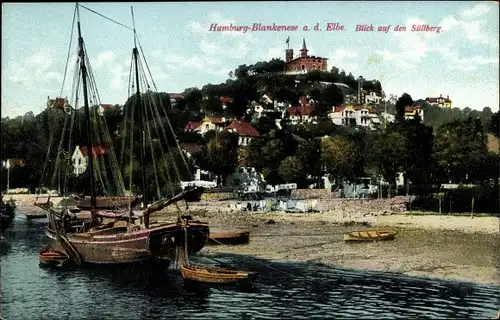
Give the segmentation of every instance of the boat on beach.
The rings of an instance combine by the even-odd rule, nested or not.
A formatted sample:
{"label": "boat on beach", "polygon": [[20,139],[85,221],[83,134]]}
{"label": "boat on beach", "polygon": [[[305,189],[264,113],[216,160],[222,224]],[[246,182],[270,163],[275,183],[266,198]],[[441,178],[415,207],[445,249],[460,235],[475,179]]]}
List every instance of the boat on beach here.
{"label": "boat on beach", "polygon": [[249,240],[250,232],[246,231],[242,231],[244,232],[230,232],[212,233],[210,234],[209,241],[208,243],[213,244],[245,244],[249,242]]}
{"label": "boat on beach", "polygon": [[353,231],[344,233],[344,241],[371,241],[390,240],[394,239],[397,232],[390,230],[386,231],[372,230],[367,230],[365,231]]}
{"label": "boat on beach", "polygon": [[[118,161],[104,117],[90,107],[91,99],[99,96],[95,87],[95,81],[83,38],[79,12],[80,5],[76,3],[73,23],[77,25],[78,39],[78,69],[75,84],[82,87],[83,99],[74,98],[74,107],[65,102],[65,125],[72,129],[76,113],[84,119],[82,139],[86,145],[85,150],[93,150],[86,155],[86,184],[79,183],[89,190],[83,196],[73,197],[74,203],[55,207],[49,198],[38,205],[47,212],[49,222],[44,230],[52,249],[66,253],[75,264],[116,265],[160,261],[168,265],[177,261],[180,254],[188,256],[201,250],[207,242],[210,233],[208,223],[194,220],[177,206],[178,211],[177,220],[150,224],[150,215],[180,201],[186,202],[199,201],[204,189],[200,187],[188,187],[181,191],[178,165],[183,163],[186,174],[191,174],[188,163],[180,147],[161,101],[157,102],[148,84],[148,92],[140,93],[145,83],[138,80],[147,78],[146,72],[138,66],[143,66],[136,43],[138,39],[134,28],[134,46],[132,53],[131,74],[135,74],[135,82],[130,85],[137,90],[130,98],[123,111],[123,131],[122,156],[125,161],[128,154],[130,160],[126,162]],[[161,154],[157,162],[153,159],[157,201],[150,203],[146,181],[146,166],[150,165],[145,160],[147,142]],[[66,175],[64,190],[78,186],[68,158],[69,151],[62,151],[63,143],[59,143],[55,164],[67,163],[65,172],[60,174]],[[129,184],[127,193],[122,175],[123,167],[129,170]],[[157,129],[155,136],[149,131],[150,125]],[[137,148],[124,149],[124,146],[132,146],[138,141]],[[91,211],[86,218],[80,214],[85,210]],[[174,138],[170,143],[165,139],[169,128],[168,136]],[[164,186],[159,185],[160,178],[167,180]],[[105,152],[99,153],[99,145],[104,146]],[[83,108],[78,108],[79,101],[83,101]],[[105,167],[105,160],[109,160],[109,167]],[[109,195],[111,190],[116,191],[116,195]],[[140,156],[133,154],[140,149]],[[177,180],[169,171],[177,174]],[[140,198],[129,194],[141,194]],[[134,175],[140,178],[133,182]],[[113,220],[105,223],[104,218]],[[57,167],[54,172],[62,172]],[[125,144],[126,137],[131,140]],[[63,133],[70,130],[65,127]]]}

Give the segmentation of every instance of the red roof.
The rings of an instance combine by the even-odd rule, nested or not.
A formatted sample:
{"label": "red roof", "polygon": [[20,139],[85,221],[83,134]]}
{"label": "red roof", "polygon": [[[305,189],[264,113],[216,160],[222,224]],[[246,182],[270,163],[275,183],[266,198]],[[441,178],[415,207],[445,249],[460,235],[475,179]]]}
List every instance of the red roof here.
{"label": "red roof", "polygon": [[49,97],[48,101],[47,106],[56,109],[64,109],[64,106],[66,102],[66,99],[62,98],[50,99]]}
{"label": "red roof", "polygon": [[[376,113],[376,109],[374,108],[367,108],[362,105],[353,105],[352,108],[357,111],[364,109],[367,109],[369,113]],[[334,112],[341,112],[345,110],[347,108],[351,106],[342,105],[344,106],[334,106]]]}
{"label": "red roof", "polygon": [[233,98],[232,97],[222,96],[220,98],[220,103],[223,104],[227,104],[232,102],[233,100]]}
{"label": "red roof", "polygon": [[184,96],[182,94],[176,93],[168,93],[168,94],[171,100],[172,99],[184,99]]}
{"label": "red roof", "polygon": [[201,123],[201,121],[188,121],[184,129],[185,133],[187,131],[191,131],[195,130],[200,127]]}
{"label": "red roof", "polygon": [[100,104],[100,108],[101,106],[104,110],[108,110],[113,108],[113,105],[111,104]]}
{"label": "red roof", "polygon": [[287,109],[288,114],[292,115],[296,115],[309,116],[313,113],[314,109],[308,104],[303,105],[299,106],[292,106]]}
{"label": "red roof", "polygon": [[413,106],[407,106],[405,107],[405,111],[413,111],[421,108],[420,107],[419,105],[415,105]]}
{"label": "red roof", "polygon": [[238,160],[238,165],[241,167],[247,167],[249,163],[250,162],[246,159],[242,159]]}
{"label": "red roof", "polygon": [[213,123],[217,123],[221,124],[224,123],[224,118],[220,117],[205,117]]}
{"label": "red roof", "polygon": [[[103,146],[94,146],[92,149],[92,156],[95,157],[103,155],[108,150]],[[86,157],[88,156],[87,147],[79,147],[81,152],[84,157]]]}
{"label": "red roof", "polygon": [[182,148],[186,151],[191,155],[193,155],[198,152],[202,149],[202,146],[196,143],[183,143]]}
{"label": "red roof", "polygon": [[226,130],[234,130],[238,135],[242,136],[255,137],[259,137],[260,133],[250,124],[246,122],[238,121],[232,121],[226,128]]}
{"label": "red roof", "polygon": [[451,103],[451,99],[450,101],[449,97],[445,98],[441,96],[442,97],[428,97],[424,100],[431,103],[437,103],[441,98],[444,102],[448,103]]}

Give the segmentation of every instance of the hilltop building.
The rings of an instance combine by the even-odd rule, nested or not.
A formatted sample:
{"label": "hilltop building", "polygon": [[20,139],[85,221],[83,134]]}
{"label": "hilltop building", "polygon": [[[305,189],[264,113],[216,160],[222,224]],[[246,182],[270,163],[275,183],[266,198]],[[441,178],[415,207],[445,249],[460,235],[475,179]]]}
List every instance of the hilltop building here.
{"label": "hilltop building", "polygon": [[296,74],[305,73],[316,70],[328,72],[327,63],[328,58],[324,58],[315,56],[308,56],[308,50],[306,46],[305,39],[303,40],[302,48],[298,51],[300,51],[300,55],[294,58],[293,53],[293,49],[289,49],[289,48],[285,50],[285,74]]}
{"label": "hilltop building", "polygon": [[443,108],[451,108],[452,106],[452,102],[449,97],[449,95],[448,94],[446,98],[444,98],[441,93],[440,97],[428,97],[424,100],[427,102],[431,105]]}

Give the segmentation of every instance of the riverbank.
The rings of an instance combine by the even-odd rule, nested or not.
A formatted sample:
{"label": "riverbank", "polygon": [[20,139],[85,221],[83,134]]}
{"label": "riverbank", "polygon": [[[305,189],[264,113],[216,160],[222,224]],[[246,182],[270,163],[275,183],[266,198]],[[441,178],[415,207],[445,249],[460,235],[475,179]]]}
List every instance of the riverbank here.
{"label": "riverbank", "polygon": [[[393,201],[380,202],[360,201],[361,208],[356,209],[353,202],[318,201],[326,211],[315,213],[245,212],[234,209],[234,201],[204,201],[190,205],[190,213],[196,219],[209,222],[213,233],[220,231],[247,230],[251,232],[250,244],[237,246],[207,246],[202,250],[201,254],[224,253],[242,254],[264,259],[277,260],[306,261],[321,263],[334,267],[398,273],[416,276],[434,277],[455,280],[469,281],[499,285],[500,250],[499,219],[495,217],[446,216],[442,215],[404,214],[401,206]],[[342,236],[344,232],[374,228],[395,230],[399,232],[394,241],[363,243],[345,243]],[[22,213],[40,209],[33,205],[36,195],[12,195]],[[171,208],[155,214],[151,220],[175,220],[176,214]],[[371,211],[365,208],[376,208],[384,203],[388,205]],[[61,198],[53,198],[54,203],[58,203]]]}
{"label": "riverbank", "polygon": [[[193,211],[192,215],[196,218],[210,223],[212,232],[246,230],[251,232],[250,243],[246,245],[232,246],[221,245],[207,246],[200,252],[209,256],[214,253],[226,253],[247,255],[262,259],[277,260],[304,261],[326,264],[333,267],[397,273],[412,276],[419,276],[500,285],[500,278],[497,271],[500,264],[500,252],[499,219],[494,217],[479,217],[475,218],[451,216],[410,216],[399,214],[358,218],[343,217],[330,212],[297,214],[293,213],[268,212],[262,213]],[[389,241],[362,243],[345,243],[342,236],[344,232],[374,228],[395,230],[399,233],[394,241]],[[173,219],[173,213],[162,212],[154,220]]]}

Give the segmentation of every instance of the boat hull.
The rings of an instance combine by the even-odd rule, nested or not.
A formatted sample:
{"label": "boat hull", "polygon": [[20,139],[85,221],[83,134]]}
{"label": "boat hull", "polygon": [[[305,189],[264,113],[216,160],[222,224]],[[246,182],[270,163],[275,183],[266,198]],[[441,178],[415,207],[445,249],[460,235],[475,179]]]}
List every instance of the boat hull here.
{"label": "boat hull", "polygon": [[187,265],[182,265],[180,270],[183,277],[186,281],[206,283],[221,284],[247,284],[253,280],[254,280],[257,274],[252,272],[241,271],[225,269],[221,268],[210,268]]}
{"label": "boat hull", "polygon": [[8,228],[12,223],[14,219],[15,215],[15,210],[16,206],[8,203],[2,203],[0,206],[0,229],[2,232]]}
{"label": "boat hull", "polygon": [[40,251],[40,264],[46,266],[61,267],[68,263],[68,262],[70,258],[68,255],[63,252],[55,250],[51,248],[45,248]]}
{"label": "boat hull", "polygon": [[351,232],[348,232],[344,234],[344,241],[377,241],[390,240],[394,240],[395,236],[398,233],[395,231],[355,231]]}
{"label": "boat hull", "polygon": [[[184,231],[179,223],[172,223],[146,229],[144,228],[134,231],[127,231],[126,227],[120,228],[112,228],[94,232],[66,234],[62,240],[56,232],[48,227],[45,228],[45,233],[48,238],[52,247],[57,250],[63,250],[79,263],[84,264],[128,264],[153,260],[167,260],[174,263],[183,257],[184,243]],[[188,255],[198,252],[204,247],[209,235],[209,228],[207,223],[189,223],[187,241]]]}
{"label": "boat hull", "polygon": [[245,244],[249,242],[249,240],[250,232],[237,232],[233,233],[215,233],[211,234],[209,240],[208,244],[228,244],[232,245],[241,244]]}

